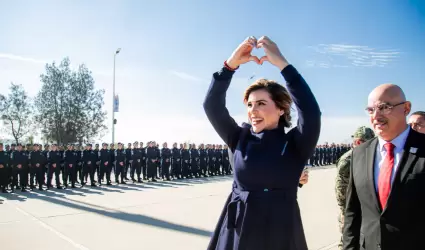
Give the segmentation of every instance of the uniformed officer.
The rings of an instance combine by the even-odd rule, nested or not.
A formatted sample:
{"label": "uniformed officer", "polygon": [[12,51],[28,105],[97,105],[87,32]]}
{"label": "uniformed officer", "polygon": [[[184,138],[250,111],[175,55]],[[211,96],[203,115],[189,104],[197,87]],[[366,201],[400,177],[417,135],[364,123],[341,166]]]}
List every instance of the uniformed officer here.
{"label": "uniformed officer", "polygon": [[138,183],[142,183],[143,182],[141,178],[141,167],[142,153],[140,147],[139,149],[139,144],[137,141],[133,143],[133,148],[131,152],[131,156],[132,164],[131,169],[130,176],[133,182],[136,182],[136,179],[134,177],[135,171],[137,175],[137,181]]}
{"label": "uniformed officer", "polygon": [[121,184],[126,184],[125,179],[125,175],[124,177],[125,172],[126,162],[126,153],[123,148],[123,144],[122,143],[118,143],[118,149],[115,150],[115,179],[117,184],[119,184],[119,177],[121,177]]}
{"label": "uniformed officer", "polygon": [[199,163],[199,153],[198,149],[197,149],[195,144],[193,143],[191,146],[190,153],[191,173],[194,177],[198,177],[200,176]]}
{"label": "uniformed officer", "polygon": [[[337,201],[337,203],[340,209],[339,216],[338,214],[339,227],[341,234],[342,234],[344,222],[346,201],[346,196],[347,188],[349,183],[350,171],[350,166],[351,160],[352,150],[350,150],[340,157],[336,164],[337,173],[335,189]],[[352,136],[355,147],[375,137],[375,134],[373,130],[364,126],[360,126],[362,127],[357,128],[355,132]],[[338,247],[339,249],[343,249],[342,235],[341,238]]]}
{"label": "uniformed officer", "polygon": [[[92,143],[91,145],[90,143],[86,145],[86,150],[83,151],[83,160],[82,158],[83,164],[83,175],[86,180],[88,175],[89,175],[91,184],[91,186],[95,187],[96,186],[94,177],[95,175],[96,167],[97,157],[96,153],[92,149]],[[82,185],[83,186],[87,183],[83,182]]]}
{"label": "uniformed officer", "polygon": [[180,146],[181,148],[177,148],[177,143],[175,143],[173,144],[172,155],[172,174],[173,178],[181,179],[181,151],[182,145]]}
{"label": "uniformed officer", "polygon": [[132,153],[132,144],[130,143],[128,143],[128,145],[126,149],[125,148],[126,162],[124,169],[124,180],[129,180],[127,175],[128,171],[128,170],[131,166],[132,162],[131,151]]}
{"label": "uniformed officer", "polygon": [[199,162],[200,171],[200,175],[207,177],[207,152],[205,148],[204,144],[200,144],[199,149],[199,157],[200,161]]}
{"label": "uniformed officer", "polygon": [[163,147],[161,150],[161,172],[163,181],[165,179],[169,181],[171,180],[170,177],[171,155],[172,156],[171,150],[169,149],[167,143],[163,143]]}
{"label": "uniformed officer", "polygon": [[190,153],[188,148],[188,144],[186,143],[184,143],[184,147],[181,151],[182,165],[182,176],[186,178],[191,178],[192,176],[190,172]]}
{"label": "uniformed officer", "polygon": [[141,160],[141,166],[143,178],[145,180],[147,180],[147,175],[146,158],[146,146],[145,148],[143,142],[140,142],[140,146]]}
{"label": "uniformed officer", "polygon": [[152,182],[156,182],[157,168],[157,163],[158,157],[157,152],[155,148],[154,143],[151,141],[150,141],[146,150],[147,163],[148,173],[148,180],[150,179]]}
{"label": "uniformed officer", "polygon": [[7,193],[7,187],[9,183],[10,167],[9,165],[10,161],[10,157],[8,152],[4,150],[4,148],[3,143],[0,143],[0,187],[3,193]]}
{"label": "uniformed officer", "polygon": [[230,175],[231,173],[230,163],[229,158],[228,146],[226,145],[224,145],[224,148],[222,150],[222,162],[223,174]]}
{"label": "uniformed officer", "polygon": [[12,167],[12,192],[14,192],[15,187],[18,187],[18,178],[19,176],[19,181],[20,187],[22,192],[25,192],[28,182],[28,156],[23,149],[22,144],[18,143],[17,146],[17,150],[13,151],[11,154],[11,160],[10,160]]}
{"label": "uniformed officer", "polygon": [[51,149],[48,153],[47,157],[48,165],[47,183],[47,187],[49,190],[52,186],[51,182],[53,177],[53,174],[55,174],[55,178],[56,184],[57,189],[62,189],[60,181],[61,163],[62,165],[63,159],[61,154],[59,150],[58,152],[57,144],[51,144]]}
{"label": "uniformed officer", "polygon": [[67,149],[64,153],[64,160],[63,158],[64,164],[64,169],[63,178],[64,184],[67,189],[68,185],[68,180],[70,179],[71,184],[71,188],[75,188],[75,185],[77,177],[77,163],[79,159],[79,155],[78,154],[73,148],[73,144],[68,144],[68,148]]}
{"label": "uniformed officer", "polygon": [[106,174],[107,185],[112,185],[110,177],[113,164],[110,151],[108,148],[108,144],[107,143],[103,143],[102,145],[102,149],[98,152],[98,156],[100,161],[100,168],[99,185],[100,183],[101,185],[105,175]]}
{"label": "uniformed officer", "polygon": [[47,164],[47,159],[46,157],[40,149],[41,145],[37,144],[33,144],[34,151],[30,152],[29,156],[30,168],[30,188],[33,189],[35,188],[34,181],[34,177],[36,180],[38,185],[38,189],[43,192],[43,185],[45,181],[44,178],[45,177],[44,172],[45,165]]}

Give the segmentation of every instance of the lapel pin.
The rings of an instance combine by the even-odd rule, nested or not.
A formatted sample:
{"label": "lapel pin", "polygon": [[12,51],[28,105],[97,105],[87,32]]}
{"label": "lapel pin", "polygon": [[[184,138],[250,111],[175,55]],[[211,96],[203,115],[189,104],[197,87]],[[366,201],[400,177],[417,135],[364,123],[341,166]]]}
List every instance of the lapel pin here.
{"label": "lapel pin", "polygon": [[410,149],[410,153],[414,153],[413,154],[417,153],[418,148],[412,147]]}

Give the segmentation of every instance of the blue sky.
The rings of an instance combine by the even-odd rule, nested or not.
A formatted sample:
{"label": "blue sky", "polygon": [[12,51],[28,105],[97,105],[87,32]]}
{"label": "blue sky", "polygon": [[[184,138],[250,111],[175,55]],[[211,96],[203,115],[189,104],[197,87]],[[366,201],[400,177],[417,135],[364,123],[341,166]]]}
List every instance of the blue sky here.
{"label": "blue sky", "polygon": [[[117,115],[116,140],[126,142],[156,140],[160,142],[190,140],[196,142],[222,143],[206,119],[202,108],[202,104],[212,73],[218,70],[236,46],[248,36],[268,36],[280,46],[282,52],[307,80],[318,100],[323,114],[323,123],[320,141],[347,142],[353,130],[360,125],[368,125],[368,118],[364,112],[368,93],[379,84],[389,82],[399,84],[405,91],[415,110],[425,110],[425,104],[423,100],[425,71],[425,4],[417,1],[270,1],[261,3],[256,1],[169,1],[66,1],[0,1],[0,91],[5,94],[11,81],[24,85],[30,95],[35,95],[41,86],[39,76],[44,70],[44,62],[60,61],[64,56],[69,56],[73,64],[85,63],[93,72],[97,87],[105,90],[105,108],[110,115],[112,107],[112,80],[113,54],[118,47],[123,48],[117,57],[116,88],[120,98],[120,111]],[[243,91],[249,84],[248,78],[255,74],[254,78],[264,77],[284,82],[277,69],[269,64],[259,66],[252,63],[242,66],[235,76],[228,94],[228,109],[239,123],[245,120],[245,109],[241,100]],[[102,140],[110,141],[112,136],[109,132]],[[260,56],[264,53],[259,50],[254,53]]]}

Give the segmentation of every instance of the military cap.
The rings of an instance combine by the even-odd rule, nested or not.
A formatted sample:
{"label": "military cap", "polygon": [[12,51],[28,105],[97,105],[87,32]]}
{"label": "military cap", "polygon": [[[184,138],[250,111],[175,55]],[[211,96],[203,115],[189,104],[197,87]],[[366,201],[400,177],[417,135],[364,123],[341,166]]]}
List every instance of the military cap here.
{"label": "military cap", "polygon": [[0,146],[3,146],[3,143],[0,142]]}
{"label": "military cap", "polygon": [[102,143],[102,146],[107,145],[108,145],[108,143],[104,143],[106,142]]}
{"label": "military cap", "polygon": [[49,144],[45,144],[44,147],[49,147]]}
{"label": "military cap", "polygon": [[85,145],[91,147],[92,145],[93,144],[89,143]]}
{"label": "military cap", "polygon": [[17,145],[13,143],[12,142],[11,146],[14,147]]}
{"label": "military cap", "polygon": [[124,145],[120,142],[118,142],[118,145]]}
{"label": "military cap", "polygon": [[136,141],[132,144],[138,144],[138,141]]}
{"label": "military cap", "polygon": [[353,139],[360,139],[366,141],[375,137],[375,134],[373,130],[367,127],[363,126],[359,127],[358,127],[352,136]]}
{"label": "military cap", "polygon": [[99,146],[98,142],[97,144],[96,142],[95,146]]}

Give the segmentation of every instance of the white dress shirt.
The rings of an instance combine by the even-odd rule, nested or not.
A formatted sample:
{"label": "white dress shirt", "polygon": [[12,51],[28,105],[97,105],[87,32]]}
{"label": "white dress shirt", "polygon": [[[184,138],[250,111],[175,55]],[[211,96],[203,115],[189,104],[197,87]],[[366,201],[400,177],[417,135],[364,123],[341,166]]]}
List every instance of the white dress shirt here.
{"label": "white dress shirt", "polygon": [[[391,183],[393,183],[395,176],[395,174],[398,168],[402,154],[408,135],[410,131],[410,127],[409,125],[405,131],[404,131],[390,142],[395,145],[394,152],[394,166],[392,170],[391,179]],[[374,168],[374,180],[376,192],[378,192],[378,181],[379,177],[380,169],[385,159],[387,152],[384,145],[388,142],[378,137],[378,143],[376,151],[375,161]]]}

